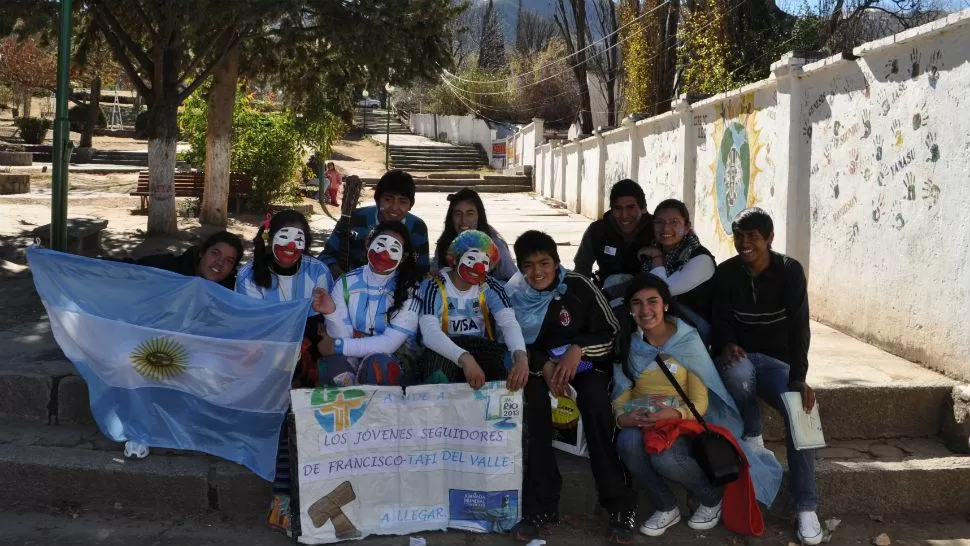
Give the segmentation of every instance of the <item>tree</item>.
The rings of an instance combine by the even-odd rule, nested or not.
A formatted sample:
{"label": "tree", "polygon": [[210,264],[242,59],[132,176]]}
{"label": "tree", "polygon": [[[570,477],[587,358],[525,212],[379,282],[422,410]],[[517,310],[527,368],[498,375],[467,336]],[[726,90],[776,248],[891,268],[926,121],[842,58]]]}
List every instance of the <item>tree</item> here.
{"label": "tree", "polygon": [[43,47],[38,38],[34,36],[28,36],[21,40],[11,37],[0,40],[0,82],[11,83],[15,98],[15,106],[19,106],[21,117],[30,117],[31,99],[34,91],[42,89],[50,92],[56,88],[56,56],[49,48]]}
{"label": "tree", "polygon": [[86,113],[80,136],[79,148],[92,148],[94,132],[102,114],[100,104],[103,85],[117,82],[121,75],[121,69],[111,53],[99,31],[88,17],[75,24],[76,40],[71,40],[75,47],[72,55],[74,62],[72,69],[72,80],[86,83],[89,92],[86,100],[72,93],[72,101],[84,108]]}
{"label": "tree", "polygon": [[285,5],[287,0],[250,0],[227,3],[214,0],[169,0],[163,8],[158,3],[135,0],[88,0],[83,6],[105,38],[135,89],[145,98],[148,108],[148,150],[150,201],[147,231],[149,235],[174,234],[177,230],[173,180],[178,136],[177,116],[179,105],[207,80],[213,70],[246,35],[259,28],[263,22],[261,16]]}
{"label": "tree", "polygon": [[589,34],[586,7],[586,0],[569,0],[571,10],[567,11],[563,0],[557,0],[555,19],[556,24],[567,47],[569,64],[579,87],[581,109],[579,119],[582,133],[591,134],[593,129],[592,122],[591,102],[587,72],[587,43]]}
{"label": "tree", "polygon": [[[620,50],[618,46],[618,28],[616,6],[612,0],[593,0],[596,29],[603,38],[599,45],[591,47],[590,59],[592,72],[597,75],[602,82],[602,91],[606,101],[607,113],[607,122],[609,126],[618,126],[618,91],[617,87],[620,73]],[[588,34],[588,42],[593,43],[592,34]]]}
{"label": "tree", "polygon": [[482,20],[478,65],[479,70],[496,70],[508,67],[505,52],[505,40],[503,30],[492,0],[488,0],[486,7],[483,13]]}
{"label": "tree", "polygon": [[522,0],[519,0],[516,20],[515,53],[521,57],[538,54],[547,48],[551,40],[557,33],[555,22],[529,9],[524,9]]}
{"label": "tree", "polygon": [[[206,185],[200,216],[202,224],[225,225],[230,171],[230,136],[235,95],[241,78],[263,83],[267,87],[280,89],[288,107],[301,115],[297,119],[306,138],[302,144],[319,153],[327,153],[344,121],[349,121],[358,92],[373,79],[403,84],[418,78],[429,79],[442,66],[451,66],[447,53],[450,36],[448,27],[461,8],[446,0],[416,0],[403,4],[395,0],[372,0],[363,4],[304,1],[295,9],[277,9],[259,14],[265,22],[247,31],[245,39],[228,48],[227,55],[213,68],[213,78],[207,94],[208,128],[205,165]],[[237,23],[242,33],[248,24],[241,18]],[[360,47],[380,42],[387,47]]]}

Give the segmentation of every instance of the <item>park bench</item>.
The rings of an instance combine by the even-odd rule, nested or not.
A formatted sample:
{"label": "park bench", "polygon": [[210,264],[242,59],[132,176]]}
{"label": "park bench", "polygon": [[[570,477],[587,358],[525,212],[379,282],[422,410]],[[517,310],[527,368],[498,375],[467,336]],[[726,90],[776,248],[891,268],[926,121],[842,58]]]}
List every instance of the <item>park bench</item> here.
{"label": "park bench", "polygon": [[[108,220],[97,218],[68,218],[66,224],[67,238],[65,251],[74,254],[88,256],[98,256],[101,252],[101,234],[108,224]],[[38,227],[34,231],[34,237],[40,239],[41,246],[49,249],[51,245],[50,236],[51,224]]]}
{"label": "park bench", "polygon": [[[175,197],[187,197],[202,198],[204,193],[204,172],[176,172],[173,179],[174,193]],[[252,191],[253,183],[252,176],[242,173],[231,173],[230,177],[229,200],[230,205],[236,213],[241,212],[244,204]],[[141,197],[141,210],[147,209],[150,197],[149,184],[149,171],[140,171],[137,186],[129,195]]]}

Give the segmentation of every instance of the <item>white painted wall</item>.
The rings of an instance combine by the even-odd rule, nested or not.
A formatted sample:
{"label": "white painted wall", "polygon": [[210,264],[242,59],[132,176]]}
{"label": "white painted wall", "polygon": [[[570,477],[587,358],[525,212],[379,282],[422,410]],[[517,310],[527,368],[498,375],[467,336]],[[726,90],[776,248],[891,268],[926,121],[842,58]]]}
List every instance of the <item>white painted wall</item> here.
{"label": "white painted wall", "polygon": [[449,116],[430,114],[411,114],[410,119],[410,129],[412,133],[425,136],[429,138],[436,138],[435,129],[436,125],[438,134],[446,133],[448,142],[463,145],[480,144],[485,151],[490,164],[492,160],[492,142],[495,137],[495,132],[488,126],[486,122],[473,116]]}
{"label": "white painted wall", "polygon": [[563,201],[570,210],[595,218],[602,214],[610,187],[619,179],[631,176],[643,186],[650,208],[668,197],[682,198],[692,210],[695,231],[720,261],[734,254],[730,233],[730,219],[745,206],[759,206],[770,212],[775,222],[774,248],[801,261],[809,276],[809,290],[813,317],[900,355],[970,381],[970,329],[963,324],[970,311],[970,114],[970,9],[930,24],[856,48],[857,60],[844,60],[839,56],[807,64],[789,53],[773,65],[770,78],[694,104],[675,100],[671,112],[564,145],[552,142],[535,148],[535,188],[544,196]]}

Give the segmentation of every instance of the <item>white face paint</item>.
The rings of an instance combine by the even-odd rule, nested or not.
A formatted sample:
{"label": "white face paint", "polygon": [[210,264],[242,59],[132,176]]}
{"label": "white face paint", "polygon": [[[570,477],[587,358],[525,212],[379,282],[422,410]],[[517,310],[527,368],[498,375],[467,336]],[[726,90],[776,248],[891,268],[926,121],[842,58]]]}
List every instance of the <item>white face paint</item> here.
{"label": "white face paint", "polygon": [[374,271],[380,274],[387,274],[393,272],[400,264],[403,258],[404,248],[402,242],[397,238],[391,235],[385,233],[377,236],[373,239],[368,249],[368,261]]}
{"label": "white face paint", "polygon": [[294,227],[284,227],[275,233],[272,241],[274,258],[278,264],[284,267],[290,267],[300,259],[305,248],[305,236],[302,229]]}
{"label": "white face paint", "polygon": [[460,259],[457,268],[459,276],[464,280],[472,284],[479,284],[483,282],[491,266],[490,256],[481,250],[476,248],[472,248],[465,252]]}

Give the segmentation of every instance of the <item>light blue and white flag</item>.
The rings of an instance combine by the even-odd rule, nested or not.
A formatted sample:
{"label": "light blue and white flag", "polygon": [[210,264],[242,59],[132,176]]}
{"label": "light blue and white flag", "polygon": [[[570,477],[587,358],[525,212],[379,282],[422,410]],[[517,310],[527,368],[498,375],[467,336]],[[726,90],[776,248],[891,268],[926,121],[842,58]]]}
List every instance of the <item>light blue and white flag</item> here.
{"label": "light blue and white flag", "polygon": [[48,312],[54,338],[88,384],[91,410],[102,432],[115,441],[131,440],[151,446],[203,451],[244,465],[266,480],[273,480],[280,428],[287,409],[292,374],[298,360],[309,300],[290,302],[266,302],[238,294],[200,277],[188,277],[155,268],[86,258],[32,247],[27,253],[36,288]]}

